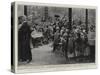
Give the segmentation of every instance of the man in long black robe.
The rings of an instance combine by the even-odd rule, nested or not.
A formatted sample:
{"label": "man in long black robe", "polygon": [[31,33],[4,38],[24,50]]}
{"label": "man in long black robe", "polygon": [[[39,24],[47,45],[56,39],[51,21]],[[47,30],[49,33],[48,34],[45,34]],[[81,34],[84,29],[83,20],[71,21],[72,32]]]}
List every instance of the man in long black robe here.
{"label": "man in long black robe", "polygon": [[19,29],[18,36],[18,47],[19,45],[18,50],[19,48],[18,52],[19,50],[18,54],[19,52],[18,56],[19,54],[19,59],[23,60],[21,61],[26,61],[30,62],[32,60],[32,56],[30,46],[30,36],[31,30],[30,32],[30,27],[29,27],[27,22],[25,22],[21,25],[23,26]]}

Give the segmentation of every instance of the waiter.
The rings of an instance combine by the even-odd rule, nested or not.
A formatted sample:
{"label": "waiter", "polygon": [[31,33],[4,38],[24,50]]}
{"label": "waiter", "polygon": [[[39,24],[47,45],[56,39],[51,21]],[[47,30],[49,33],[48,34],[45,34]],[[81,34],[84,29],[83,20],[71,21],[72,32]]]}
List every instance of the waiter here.
{"label": "waiter", "polygon": [[60,38],[59,37],[60,35],[59,30],[59,26],[58,28],[57,26],[56,31],[54,34],[54,40],[53,47],[53,51],[54,53],[57,49]]}

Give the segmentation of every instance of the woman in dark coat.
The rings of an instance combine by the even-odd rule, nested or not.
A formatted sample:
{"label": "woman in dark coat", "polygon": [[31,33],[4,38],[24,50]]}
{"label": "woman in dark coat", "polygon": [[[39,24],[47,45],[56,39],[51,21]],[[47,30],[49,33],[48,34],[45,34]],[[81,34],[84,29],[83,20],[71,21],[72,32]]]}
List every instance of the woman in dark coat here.
{"label": "woman in dark coat", "polygon": [[30,28],[27,22],[26,21],[24,22],[23,23],[20,29],[19,30],[18,34],[19,38],[18,36],[18,41],[19,51],[18,49],[19,53],[18,51],[19,55],[19,59],[23,61],[27,61],[27,63],[31,61],[32,60],[32,56],[30,46],[30,32],[31,34]]}

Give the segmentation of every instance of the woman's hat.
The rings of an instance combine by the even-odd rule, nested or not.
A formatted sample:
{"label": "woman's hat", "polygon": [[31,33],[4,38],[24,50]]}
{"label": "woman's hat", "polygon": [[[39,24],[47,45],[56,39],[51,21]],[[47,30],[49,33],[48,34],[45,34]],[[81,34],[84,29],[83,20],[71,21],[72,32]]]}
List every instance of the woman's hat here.
{"label": "woman's hat", "polygon": [[55,15],[55,17],[58,17],[56,18],[61,17],[59,15]]}

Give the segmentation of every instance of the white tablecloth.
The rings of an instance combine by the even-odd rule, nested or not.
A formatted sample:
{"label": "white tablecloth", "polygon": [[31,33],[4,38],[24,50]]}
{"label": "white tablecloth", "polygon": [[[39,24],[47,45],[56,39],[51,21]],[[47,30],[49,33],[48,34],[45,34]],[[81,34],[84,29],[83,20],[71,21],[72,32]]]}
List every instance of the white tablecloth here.
{"label": "white tablecloth", "polygon": [[38,32],[34,34],[31,34],[32,38],[36,38],[43,37],[43,34],[39,32]]}

